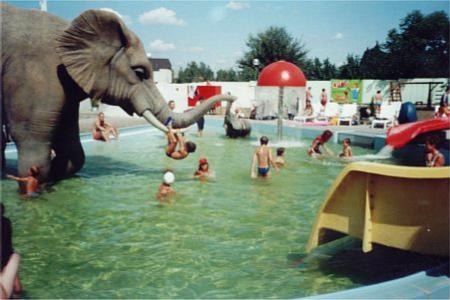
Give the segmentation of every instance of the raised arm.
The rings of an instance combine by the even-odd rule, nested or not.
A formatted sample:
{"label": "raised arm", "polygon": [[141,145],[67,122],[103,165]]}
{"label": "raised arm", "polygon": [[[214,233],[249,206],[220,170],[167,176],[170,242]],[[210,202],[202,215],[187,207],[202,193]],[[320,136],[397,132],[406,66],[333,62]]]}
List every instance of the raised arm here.
{"label": "raised arm", "polygon": [[10,174],[6,175],[7,178],[18,181],[19,182],[27,182],[27,178],[15,177],[17,176],[9,175]]}

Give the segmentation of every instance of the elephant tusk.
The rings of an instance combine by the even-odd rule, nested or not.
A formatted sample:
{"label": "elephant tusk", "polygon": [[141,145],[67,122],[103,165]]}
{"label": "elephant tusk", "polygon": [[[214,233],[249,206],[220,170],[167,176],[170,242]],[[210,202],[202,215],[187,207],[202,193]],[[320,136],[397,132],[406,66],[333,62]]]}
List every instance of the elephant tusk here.
{"label": "elephant tusk", "polygon": [[167,127],[158,120],[149,110],[145,110],[142,115],[151,125],[165,133],[166,133],[169,131]]}

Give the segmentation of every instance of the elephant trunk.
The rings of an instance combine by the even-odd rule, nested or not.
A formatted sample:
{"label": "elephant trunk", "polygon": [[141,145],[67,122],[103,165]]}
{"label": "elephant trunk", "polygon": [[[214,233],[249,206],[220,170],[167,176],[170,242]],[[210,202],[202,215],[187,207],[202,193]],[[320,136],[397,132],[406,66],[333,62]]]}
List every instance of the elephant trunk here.
{"label": "elephant trunk", "polygon": [[168,131],[166,125],[164,125],[169,118],[173,118],[172,125],[173,128],[185,128],[195,123],[211,109],[212,109],[217,102],[222,101],[232,102],[236,100],[236,97],[229,95],[218,95],[210,98],[194,108],[184,113],[174,113],[170,108],[154,84],[146,84],[145,86],[137,96],[133,98],[132,103],[137,114],[143,116],[150,124],[164,132]]}

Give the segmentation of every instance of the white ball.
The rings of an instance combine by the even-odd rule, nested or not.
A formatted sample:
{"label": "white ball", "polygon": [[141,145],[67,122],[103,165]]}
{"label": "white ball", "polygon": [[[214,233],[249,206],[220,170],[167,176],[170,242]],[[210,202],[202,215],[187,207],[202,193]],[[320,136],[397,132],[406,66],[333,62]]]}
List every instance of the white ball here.
{"label": "white ball", "polygon": [[169,184],[171,184],[175,182],[175,175],[171,172],[169,171],[165,173],[163,177],[164,183]]}

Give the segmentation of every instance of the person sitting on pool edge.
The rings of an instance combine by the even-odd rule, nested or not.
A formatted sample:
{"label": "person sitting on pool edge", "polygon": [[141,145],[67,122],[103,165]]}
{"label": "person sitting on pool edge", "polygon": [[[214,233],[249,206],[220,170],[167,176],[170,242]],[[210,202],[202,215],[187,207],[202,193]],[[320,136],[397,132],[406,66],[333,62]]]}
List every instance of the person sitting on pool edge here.
{"label": "person sitting on pool edge", "polygon": [[[267,146],[269,141],[268,137],[262,136],[260,139],[260,146],[255,150],[252,161],[251,176],[252,178],[256,178],[257,176],[264,177],[270,177],[270,165],[272,165],[278,172],[278,168],[274,162],[272,158],[272,152],[271,148]],[[258,174],[255,173],[256,165],[257,165]]]}
{"label": "person sitting on pool edge", "polygon": [[345,138],[343,141],[343,150],[341,154],[339,154],[339,157],[342,158],[352,158],[352,155],[351,142],[350,138]]}
{"label": "person sitting on pool edge", "polygon": [[110,141],[110,134],[112,134],[114,138],[118,139],[119,134],[118,130],[109,123],[105,121],[105,116],[103,112],[100,112],[98,115],[96,120],[93,125],[92,134],[94,140],[98,140],[108,142]]}
{"label": "person sitting on pool edge", "polygon": [[[26,177],[18,177],[11,175],[5,175],[10,179],[15,180],[20,183],[21,182],[25,184],[25,192],[26,196],[31,197],[35,197],[39,195],[39,182],[37,177],[39,176],[40,171],[38,167],[34,166],[31,166],[28,172],[28,176]],[[24,188],[21,188],[21,193],[23,189]]]}
{"label": "person sitting on pool edge", "polygon": [[329,130],[325,130],[322,134],[316,137],[313,141],[311,146],[308,150],[308,154],[309,156],[313,156],[322,155],[322,153],[320,147],[322,147],[329,155],[333,155],[331,151],[325,146],[325,143],[332,137],[333,133]]}
{"label": "person sitting on pool edge", "polygon": [[[180,160],[185,158],[191,153],[195,152],[196,148],[196,144],[189,141],[185,141],[183,135],[180,133],[175,133],[172,128],[170,124],[170,119],[168,123],[168,131],[166,135],[168,140],[168,145],[165,150],[166,150],[166,155],[171,158],[176,160]],[[178,150],[176,149],[178,145]]]}

